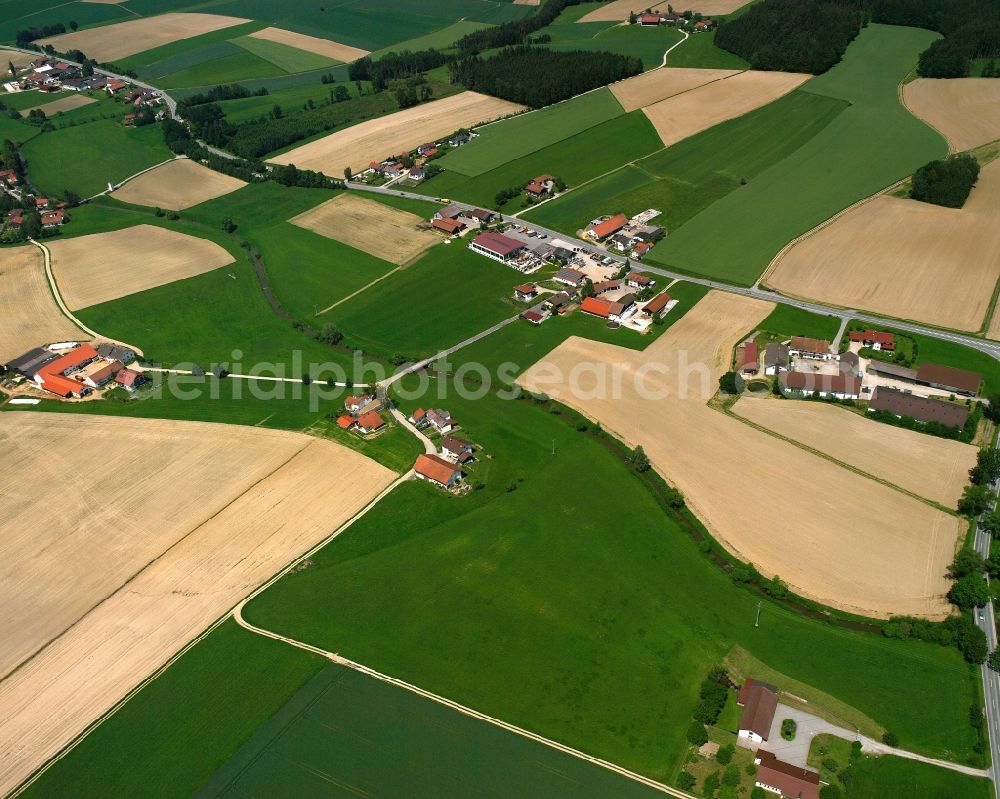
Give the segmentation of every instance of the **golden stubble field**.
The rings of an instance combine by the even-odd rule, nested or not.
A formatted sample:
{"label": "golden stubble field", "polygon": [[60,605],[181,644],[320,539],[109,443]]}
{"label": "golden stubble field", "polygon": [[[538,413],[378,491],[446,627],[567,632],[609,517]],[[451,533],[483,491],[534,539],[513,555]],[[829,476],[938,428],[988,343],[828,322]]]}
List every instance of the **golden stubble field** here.
{"label": "golden stubble field", "polygon": [[717,80],[726,79],[738,74],[737,70],[661,67],[610,85],[609,87],[626,112],[652,105],[667,98],[686,92]]}
{"label": "golden stubble field", "polygon": [[[592,11],[580,18],[578,22],[626,21],[630,12],[640,13],[650,8],[666,13],[668,3],[655,4],[651,7],[649,3],[641,0],[613,0]],[[694,9],[706,16],[718,14],[728,14],[746,4],[746,0],[705,0],[696,5]],[[675,9],[680,12],[680,5]]]}
{"label": "golden stubble field", "polygon": [[245,18],[199,13],[172,12],[78,31],[40,40],[36,43],[41,46],[51,44],[59,53],[79,49],[89,57],[104,62],[115,61],[160,46],[251,21]]}
{"label": "golden stubble field", "polygon": [[1000,81],[990,78],[972,78],[938,79],[919,78],[903,86],[903,100],[908,109],[916,116],[940,132],[947,140],[952,151],[967,150],[1000,138]]}
{"label": "golden stubble field", "polygon": [[804,74],[747,70],[722,79],[713,80],[695,88],[669,97],[642,108],[666,147],[722,122],[742,115],[784,96],[813,76]]}
{"label": "golden stubble field", "polygon": [[293,32],[275,27],[269,27],[262,30],[249,34],[250,37],[271,41],[330,58],[338,61],[347,62],[353,61],[368,55],[369,51],[330,40]]}
{"label": "golden stubble field", "polygon": [[1000,227],[997,223],[997,210],[1000,206],[1000,159],[982,168],[979,180],[962,209],[952,209],[908,199],[881,195],[854,208],[800,240],[776,259],[763,280],[769,285],[788,294],[960,330],[978,331],[982,326],[1000,271]]}
{"label": "golden stubble field", "polygon": [[393,481],[397,475],[363,456],[333,442],[290,432],[205,423],[34,413],[0,414],[0,436],[5,452],[0,478],[7,506],[2,540],[3,654],[0,688],[0,793],[6,793],[262,582],[338,528]]}
{"label": "golden stubble field", "polygon": [[243,187],[246,183],[238,179],[216,171],[188,158],[178,158],[140,175],[113,192],[111,196],[123,202],[178,211],[224,195]]}
{"label": "golden stubble field", "polygon": [[[948,613],[946,569],[965,526],[961,519],[707,407],[706,400],[728,365],[732,344],[766,317],[774,305],[726,293],[712,292],[642,353],[574,337],[566,341],[524,374],[519,382],[530,390],[548,393],[596,420],[632,446],[642,445],[659,472],[682,491],[690,508],[726,548],[753,563],[767,576],[779,575],[800,594],[841,609],[877,617],[905,614],[941,619]],[[609,376],[612,366],[622,375],[620,391],[598,390],[600,374]],[[647,390],[636,385],[637,375]]]}
{"label": "golden stubble field", "polygon": [[234,262],[233,255],[214,242],[152,225],[142,224],[125,229],[54,241],[50,245],[53,269],[63,300],[72,311],[204,273]]}
{"label": "golden stubble field", "polygon": [[422,254],[426,249],[440,241],[440,237],[426,228],[426,221],[415,215],[372,200],[364,199],[352,193],[344,193],[288,220],[292,224],[344,243],[397,265],[405,264]]}
{"label": "golden stubble field", "polygon": [[774,399],[743,396],[732,409],[736,414],[769,430],[803,444],[863,471],[949,508],[954,508],[969,480],[968,472],[976,463],[977,448],[971,445],[879,423],[839,407],[815,402],[791,402]]}
{"label": "golden stubble field", "polygon": [[63,341],[85,341],[91,338],[62,314],[54,299],[45,275],[42,252],[31,244],[4,250],[0,262],[0,362],[5,362],[37,346]]}
{"label": "golden stubble field", "polygon": [[357,173],[372,163],[414,148],[426,142],[439,139],[463,127],[470,127],[522,111],[524,106],[470,91],[462,92],[348,127],[269,159],[276,164],[293,164],[299,168],[320,171],[329,176],[340,177],[348,166]]}

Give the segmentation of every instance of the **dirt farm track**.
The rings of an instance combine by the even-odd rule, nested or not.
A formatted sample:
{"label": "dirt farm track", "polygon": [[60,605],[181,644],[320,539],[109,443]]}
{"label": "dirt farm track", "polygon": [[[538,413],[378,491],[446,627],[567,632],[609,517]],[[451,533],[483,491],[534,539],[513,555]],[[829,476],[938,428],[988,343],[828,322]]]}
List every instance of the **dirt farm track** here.
{"label": "dirt farm track", "polygon": [[0,767],[0,794],[5,794],[251,590],[350,518],[395,478],[395,474],[358,453],[329,441],[288,432],[216,424],[73,415],[10,412],[0,414],[0,438],[7,456],[0,468],[0,489],[7,501],[6,534],[0,542],[0,594],[5,608],[0,627],[4,647],[0,659]]}
{"label": "dirt farm track", "polygon": [[[643,352],[571,337],[527,371],[518,382],[531,390],[550,394],[595,419],[631,445],[641,444],[660,473],[683,492],[690,507],[724,546],[754,564],[767,576],[780,575],[796,592],[835,607],[880,618],[903,613],[941,619],[948,613],[946,572],[965,524],[958,518],[708,407],[706,402],[728,364],[732,345],[765,318],[774,305],[731,294],[712,292]],[[623,375],[619,391],[611,380],[612,366]],[[608,388],[599,391],[602,374]]]}

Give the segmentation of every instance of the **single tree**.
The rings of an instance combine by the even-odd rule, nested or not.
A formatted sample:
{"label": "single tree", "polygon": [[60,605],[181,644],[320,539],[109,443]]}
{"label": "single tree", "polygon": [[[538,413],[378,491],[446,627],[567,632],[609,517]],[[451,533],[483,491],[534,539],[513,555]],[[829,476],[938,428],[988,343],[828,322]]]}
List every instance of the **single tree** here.
{"label": "single tree", "polygon": [[77,21],[72,19],[69,23],[69,28],[70,26],[71,30],[75,32],[78,28],[79,26]]}
{"label": "single tree", "polygon": [[986,566],[983,557],[976,551],[970,547],[963,547],[955,556],[954,560],[949,567],[948,573],[951,578],[956,580],[971,574],[981,574]]}
{"label": "single tree", "polygon": [[641,445],[640,445],[635,448],[630,457],[630,461],[634,469],[639,472],[646,472],[650,467],[650,462],[648,457],[644,451]]}
{"label": "single tree", "polygon": [[345,180],[350,181],[354,175],[350,166],[345,167],[343,172]]}
{"label": "single tree", "polygon": [[8,61],[8,69],[10,73],[12,78],[16,78],[17,71],[12,61]]}
{"label": "single tree", "polygon": [[992,493],[988,486],[979,484],[974,485],[968,485],[963,489],[963,493],[958,505],[959,512],[969,516],[976,516],[984,512],[989,506],[992,500]]}

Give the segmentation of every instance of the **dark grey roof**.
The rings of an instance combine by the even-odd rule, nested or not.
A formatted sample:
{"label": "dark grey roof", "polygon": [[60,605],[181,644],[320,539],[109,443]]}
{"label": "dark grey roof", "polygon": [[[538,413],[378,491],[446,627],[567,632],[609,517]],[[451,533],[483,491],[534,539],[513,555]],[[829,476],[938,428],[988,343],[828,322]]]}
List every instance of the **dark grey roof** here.
{"label": "dark grey roof", "polygon": [[574,256],[573,252],[565,248],[560,247],[556,247],[553,251],[552,255],[556,258],[562,260],[566,261],[571,260]]}
{"label": "dark grey roof", "polygon": [[125,365],[136,358],[135,352],[129,348],[107,342],[96,345],[96,350],[99,356],[111,360],[116,360],[121,361]]}
{"label": "dark grey roof", "polygon": [[870,410],[886,410],[898,416],[906,415],[923,422],[935,421],[949,427],[963,427],[969,412],[965,406],[946,401],[920,397],[895,389],[881,386],[876,388],[869,404]]}
{"label": "dark grey roof", "polygon": [[6,365],[8,370],[16,371],[29,378],[34,377],[35,373],[44,365],[60,357],[58,353],[53,352],[44,348],[35,348],[10,361]]}
{"label": "dark grey roof", "polygon": [[869,361],[868,371],[887,376],[912,381],[916,381],[917,370],[900,366],[895,364],[874,360]]}
{"label": "dark grey roof", "polygon": [[790,358],[788,346],[778,343],[771,343],[765,348],[764,357],[764,363],[765,367],[780,366],[788,367]]}

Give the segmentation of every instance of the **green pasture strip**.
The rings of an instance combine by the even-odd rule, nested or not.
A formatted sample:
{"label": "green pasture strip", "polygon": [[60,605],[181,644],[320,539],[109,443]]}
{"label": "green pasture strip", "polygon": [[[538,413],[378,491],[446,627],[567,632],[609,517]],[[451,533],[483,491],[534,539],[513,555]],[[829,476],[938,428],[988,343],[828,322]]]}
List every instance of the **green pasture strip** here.
{"label": "green pasture strip", "polygon": [[251,36],[243,36],[233,39],[232,43],[249,51],[255,55],[273,64],[285,72],[289,73],[302,72],[336,66],[343,62],[331,58],[277,42]]}

